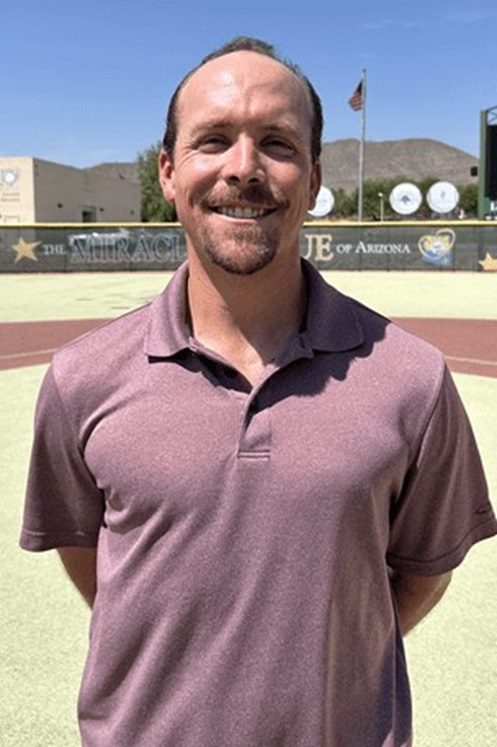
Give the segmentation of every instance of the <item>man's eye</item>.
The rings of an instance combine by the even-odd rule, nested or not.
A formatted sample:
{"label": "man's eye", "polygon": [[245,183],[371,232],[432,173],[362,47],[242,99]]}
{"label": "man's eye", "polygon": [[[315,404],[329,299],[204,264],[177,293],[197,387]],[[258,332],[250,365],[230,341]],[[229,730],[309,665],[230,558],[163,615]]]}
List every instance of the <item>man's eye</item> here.
{"label": "man's eye", "polygon": [[207,152],[212,152],[223,149],[228,145],[228,141],[225,137],[217,135],[210,135],[203,138],[202,139],[199,145],[200,149]]}
{"label": "man's eye", "polygon": [[289,142],[285,140],[278,138],[268,138],[263,143],[264,147],[271,152],[273,152],[277,155],[285,156],[289,156],[293,154],[295,150],[294,146]]}

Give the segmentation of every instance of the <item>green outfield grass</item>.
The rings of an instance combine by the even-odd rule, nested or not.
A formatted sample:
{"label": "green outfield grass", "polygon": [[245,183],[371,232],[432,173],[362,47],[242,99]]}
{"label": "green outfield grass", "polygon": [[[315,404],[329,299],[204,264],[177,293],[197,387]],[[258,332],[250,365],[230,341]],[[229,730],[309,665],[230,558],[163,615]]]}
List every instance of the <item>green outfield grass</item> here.
{"label": "green outfield grass", "polygon": [[[145,303],[162,289],[171,277],[171,273],[151,272],[130,273],[110,272],[43,275],[30,274],[0,275],[1,321],[50,320],[69,318],[98,318],[118,315],[131,308]],[[323,275],[325,279],[346,294],[355,296],[365,304],[388,316],[431,317],[452,317],[497,319],[497,273],[413,272],[337,272],[325,271]]]}
{"label": "green outfield grass", "polygon": [[[38,388],[46,366],[35,366],[0,372],[0,390],[3,426],[0,432],[0,472],[2,476],[0,567],[0,656],[4,666],[0,686],[0,746],[5,747],[77,747],[79,741],[75,715],[75,704],[87,644],[89,613],[65,577],[55,553],[27,554],[18,548],[24,487],[32,430],[32,415]],[[463,565],[455,571],[453,583],[439,606],[406,640],[415,709],[415,747],[489,747],[496,742],[497,723],[497,541],[485,541],[472,549]],[[151,298],[166,282],[159,273],[119,274],[0,277],[3,321],[114,316]],[[341,289],[388,315],[497,318],[497,275],[438,273],[335,273],[332,281]],[[454,377],[473,424],[493,495],[497,496],[497,445],[494,426],[497,397],[497,379],[458,374]]]}

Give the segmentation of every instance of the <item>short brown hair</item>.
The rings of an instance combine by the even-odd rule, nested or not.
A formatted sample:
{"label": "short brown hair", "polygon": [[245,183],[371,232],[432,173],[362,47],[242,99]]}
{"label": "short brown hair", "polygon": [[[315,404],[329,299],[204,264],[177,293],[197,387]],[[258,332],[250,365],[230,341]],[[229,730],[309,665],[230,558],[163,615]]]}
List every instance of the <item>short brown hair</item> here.
{"label": "short brown hair", "polygon": [[311,155],[314,162],[319,159],[321,152],[321,143],[323,127],[323,114],[321,100],[313,86],[309,80],[294,63],[280,57],[275,50],[274,46],[262,40],[252,37],[240,36],[234,38],[202,59],[199,65],[186,74],[177,87],[170,100],[166,120],[166,127],[162,144],[172,159],[177,135],[177,106],[179,95],[189,78],[201,67],[212,60],[234,52],[243,51],[251,51],[268,57],[278,62],[294,73],[303,84],[310,96],[312,108]]}

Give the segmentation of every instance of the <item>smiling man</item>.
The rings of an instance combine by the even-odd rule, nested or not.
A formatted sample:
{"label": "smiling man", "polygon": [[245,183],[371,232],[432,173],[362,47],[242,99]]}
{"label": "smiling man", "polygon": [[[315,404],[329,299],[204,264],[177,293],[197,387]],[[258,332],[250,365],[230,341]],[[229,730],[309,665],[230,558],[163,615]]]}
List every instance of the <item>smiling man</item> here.
{"label": "smiling man", "polygon": [[412,743],[410,699],[402,637],[434,607],[447,587],[451,573],[473,544],[497,532],[472,431],[440,353],[327,285],[299,255],[299,228],[320,187],[321,104],[311,84],[294,66],[277,58],[270,44],[241,37],[209,56],[181,82],[170,103],[159,174],[165,197],[174,202],[186,234],[187,260],[158,299],[70,344],[56,354],[40,393],[21,544],[30,551],[57,548],[70,577],[93,608],[89,652],[79,700],[80,728],[84,747],[408,747]]}
{"label": "smiling man", "polygon": [[290,336],[298,332],[305,303],[305,290],[299,255],[299,232],[306,213],[314,204],[320,184],[320,165],[313,138],[314,120],[322,121],[321,107],[313,89],[290,69],[259,51],[243,50],[212,57],[186,79],[173,103],[160,160],[160,179],[166,198],[174,203],[186,235],[189,268],[188,295],[195,337],[225,357],[252,385]]}
{"label": "smiling man", "polygon": [[253,52],[239,52],[215,59],[201,68],[185,84],[178,101],[175,116],[181,123],[173,147],[163,151],[161,158],[161,181],[166,197],[174,202],[186,231],[190,261],[206,260],[231,273],[246,275],[261,270],[274,261],[273,273],[291,265],[292,272],[299,277],[298,264],[299,229],[308,209],[313,206],[320,183],[320,162],[311,155],[312,105],[310,95],[296,76],[278,62]]}

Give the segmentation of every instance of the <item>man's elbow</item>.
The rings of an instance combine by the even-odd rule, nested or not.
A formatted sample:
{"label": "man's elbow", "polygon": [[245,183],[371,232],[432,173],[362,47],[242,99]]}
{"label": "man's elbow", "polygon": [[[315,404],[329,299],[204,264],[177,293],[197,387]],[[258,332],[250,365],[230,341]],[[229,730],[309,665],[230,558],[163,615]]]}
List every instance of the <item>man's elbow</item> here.
{"label": "man's elbow", "polygon": [[391,577],[392,590],[396,601],[401,629],[404,635],[414,627],[439,603],[449,586],[452,576],[452,571],[434,576],[419,576],[403,574],[393,570]]}

